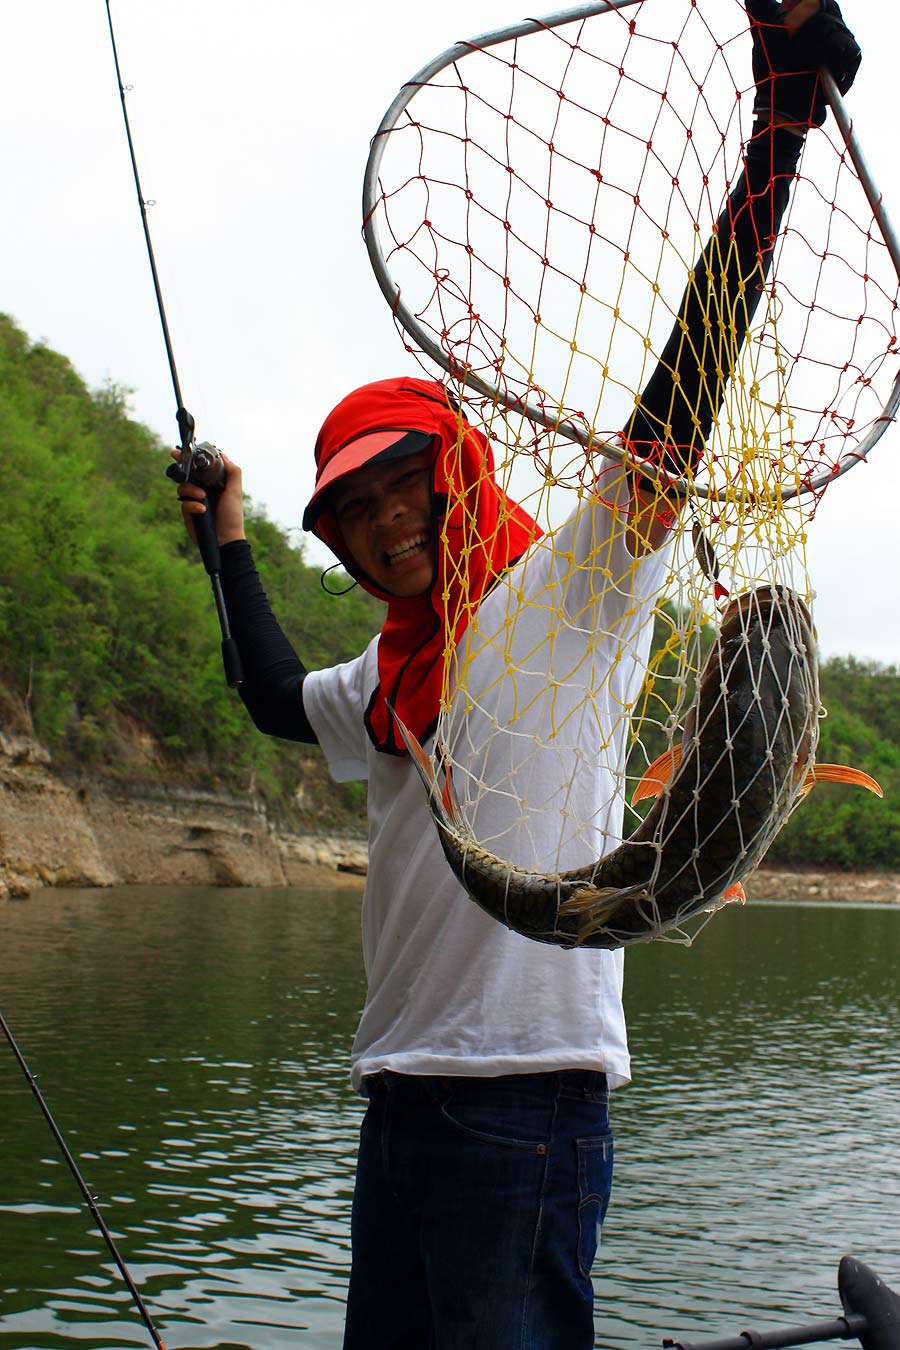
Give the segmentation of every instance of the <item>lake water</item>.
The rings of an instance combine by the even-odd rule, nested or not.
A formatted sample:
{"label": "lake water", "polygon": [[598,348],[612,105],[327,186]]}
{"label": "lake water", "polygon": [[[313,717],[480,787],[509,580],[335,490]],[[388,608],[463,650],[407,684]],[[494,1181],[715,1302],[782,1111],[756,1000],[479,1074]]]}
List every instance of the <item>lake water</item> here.
{"label": "lake water", "polygon": [[[347,1053],[364,992],[359,945],[359,897],[351,892],[130,888],[107,891],[49,892],[0,908],[0,1005],[170,1350],[324,1350],[340,1346],[354,1155],[361,1104],[348,1088]],[[617,1157],[615,1189],[596,1268],[598,1347],[652,1347],[669,1334],[695,1339],[836,1316],[836,1267],[841,1254],[852,1251],[900,1290],[900,908],[755,905],[717,915],[690,950],[666,943],[633,948],[625,960],[635,1084],[612,1098]],[[0,1038],[0,1347],[4,1350],[113,1350],[151,1344],[7,1044]]]}

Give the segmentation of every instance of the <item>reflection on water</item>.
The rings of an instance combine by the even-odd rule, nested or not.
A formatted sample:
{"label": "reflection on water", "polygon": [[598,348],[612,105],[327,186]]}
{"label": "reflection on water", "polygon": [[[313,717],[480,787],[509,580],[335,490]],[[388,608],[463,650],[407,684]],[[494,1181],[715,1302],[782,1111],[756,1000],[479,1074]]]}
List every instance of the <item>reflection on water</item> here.
{"label": "reflection on water", "polygon": [[604,1241],[600,1304],[617,1310],[600,1321],[603,1345],[656,1342],[641,1331],[661,1325],[694,1338],[837,1315],[836,1272],[840,1255],[851,1250],[900,1289],[900,1149],[898,1145],[900,912],[855,908],[755,907],[719,916],[688,953],[649,947],[627,963],[628,1007],[636,1066],[635,1085],[618,1099],[617,1200]]}
{"label": "reflection on water", "polygon": [[[347,1262],[347,1229],[359,1104],[347,1085],[347,1049],[364,993],[358,939],[358,899],[351,894],[133,889],[44,895],[3,912],[8,934],[0,960],[7,1017],[89,1184],[102,1192],[106,1219],[169,1347],[339,1346]],[[11,1347],[67,1345],[114,1347],[148,1344],[99,1237],[94,1238],[71,1181],[11,1057],[0,1073],[3,1102],[0,1143],[5,1162],[0,1198],[0,1344]]]}
{"label": "reflection on water", "polygon": [[[0,1003],[169,1347],[211,1350],[324,1350],[341,1344],[351,1187],[360,1104],[347,1085],[347,1054],[363,995],[357,897],[347,892],[131,889],[45,894],[0,910]],[[655,944],[628,952],[626,984],[636,1083],[614,1098],[618,1175],[597,1269],[598,1346],[647,1347],[674,1333],[694,1338],[835,1315],[837,1259],[850,1249],[900,1287],[900,1153],[897,1135],[900,912],[879,909],[754,906],[721,914],[690,949]],[[113,1350],[150,1343],[10,1052],[0,1043],[0,1345],[5,1350]]]}

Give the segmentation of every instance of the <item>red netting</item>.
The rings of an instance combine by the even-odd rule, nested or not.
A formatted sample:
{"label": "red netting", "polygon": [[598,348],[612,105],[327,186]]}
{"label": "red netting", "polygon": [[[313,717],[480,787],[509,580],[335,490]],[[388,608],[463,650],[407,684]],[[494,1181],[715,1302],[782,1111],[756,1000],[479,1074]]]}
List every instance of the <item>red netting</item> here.
{"label": "red netting", "polygon": [[[694,264],[740,174],[754,96],[747,16],[739,0],[645,3],[535,32],[460,56],[420,86],[386,137],[370,221],[379,235],[389,277],[413,319],[411,349],[434,343],[450,373],[481,378],[504,406],[537,405],[552,422],[571,418],[587,436],[608,437],[625,425],[675,323]],[[733,502],[819,485],[878,430],[897,372],[897,273],[834,120],[825,127],[809,135],[762,303],[742,351],[736,349],[733,311],[711,305],[705,339],[720,346],[713,401],[720,408],[697,480]],[[521,425],[522,448],[538,449],[545,475],[577,483],[584,457],[551,449],[541,431]]]}

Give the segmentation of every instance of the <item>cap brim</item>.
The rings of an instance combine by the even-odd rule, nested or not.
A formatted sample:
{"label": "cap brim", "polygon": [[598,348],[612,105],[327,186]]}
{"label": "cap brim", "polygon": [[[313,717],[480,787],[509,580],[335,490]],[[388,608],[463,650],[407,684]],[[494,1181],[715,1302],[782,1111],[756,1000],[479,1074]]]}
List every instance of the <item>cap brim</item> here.
{"label": "cap brim", "polygon": [[392,429],[369,432],[351,441],[333,455],[319,477],[314,493],[304,512],[302,523],[304,530],[312,530],[318,516],[324,507],[327,491],[339,480],[363,467],[376,462],[402,458],[424,451],[434,440],[433,434],[414,430]]}

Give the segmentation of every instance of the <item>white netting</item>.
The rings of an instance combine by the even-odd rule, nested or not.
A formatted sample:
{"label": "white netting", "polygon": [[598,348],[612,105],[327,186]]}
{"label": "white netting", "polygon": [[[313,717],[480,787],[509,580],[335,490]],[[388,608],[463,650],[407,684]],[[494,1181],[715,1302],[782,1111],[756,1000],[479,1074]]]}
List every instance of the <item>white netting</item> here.
{"label": "white netting", "polygon": [[[810,133],[766,278],[756,262],[740,266],[740,285],[722,279],[734,265],[734,245],[720,215],[745,170],[742,148],[751,133],[751,44],[744,7],[738,0],[646,1],[468,51],[420,85],[393,125],[378,138],[379,173],[368,219],[371,239],[380,240],[382,285],[401,315],[409,348],[441,361],[470,420],[477,420],[492,438],[499,481],[541,524],[548,536],[484,601],[459,650],[448,651],[445,708],[438,731],[462,806],[455,835],[471,878],[482,849],[505,863],[548,875],[557,900],[566,900],[557,874],[607,855],[619,835],[650,829],[623,799],[652,758],[680,741],[691,709],[702,695],[710,705],[695,745],[689,728],[672,791],[653,807],[652,839],[639,834],[626,861],[642,860],[626,884],[609,864],[594,877],[593,885],[638,888],[615,904],[609,940],[634,940],[714,902],[756,861],[796,801],[815,750],[817,692],[814,647],[801,602],[810,602],[805,531],[822,491],[883,427],[897,375],[897,273],[891,255],[834,119]],[[663,445],[672,438],[684,372],[702,366],[692,410],[703,423],[702,400],[712,407],[672,557],[633,559],[636,536],[649,528],[629,507],[632,481],[603,447],[642,409],[641,394],[679,323],[683,338],[670,404],[647,406],[653,435]],[[687,850],[679,876],[693,875],[692,897],[658,905],[667,848]],[[532,896],[532,881],[507,870],[490,907],[515,926],[513,897]],[[707,877],[699,859],[709,859],[726,834],[738,855]],[[721,275],[713,285],[696,270],[706,243]],[[730,596],[724,629],[733,632],[736,649],[711,636]],[[683,295],[700,296],[701,322],[686,323]],[[763,291],[743,342],[741,312]],[[583,931],[560,918],[557,938]],[[756,791],[768,774],[768,811]]]}

